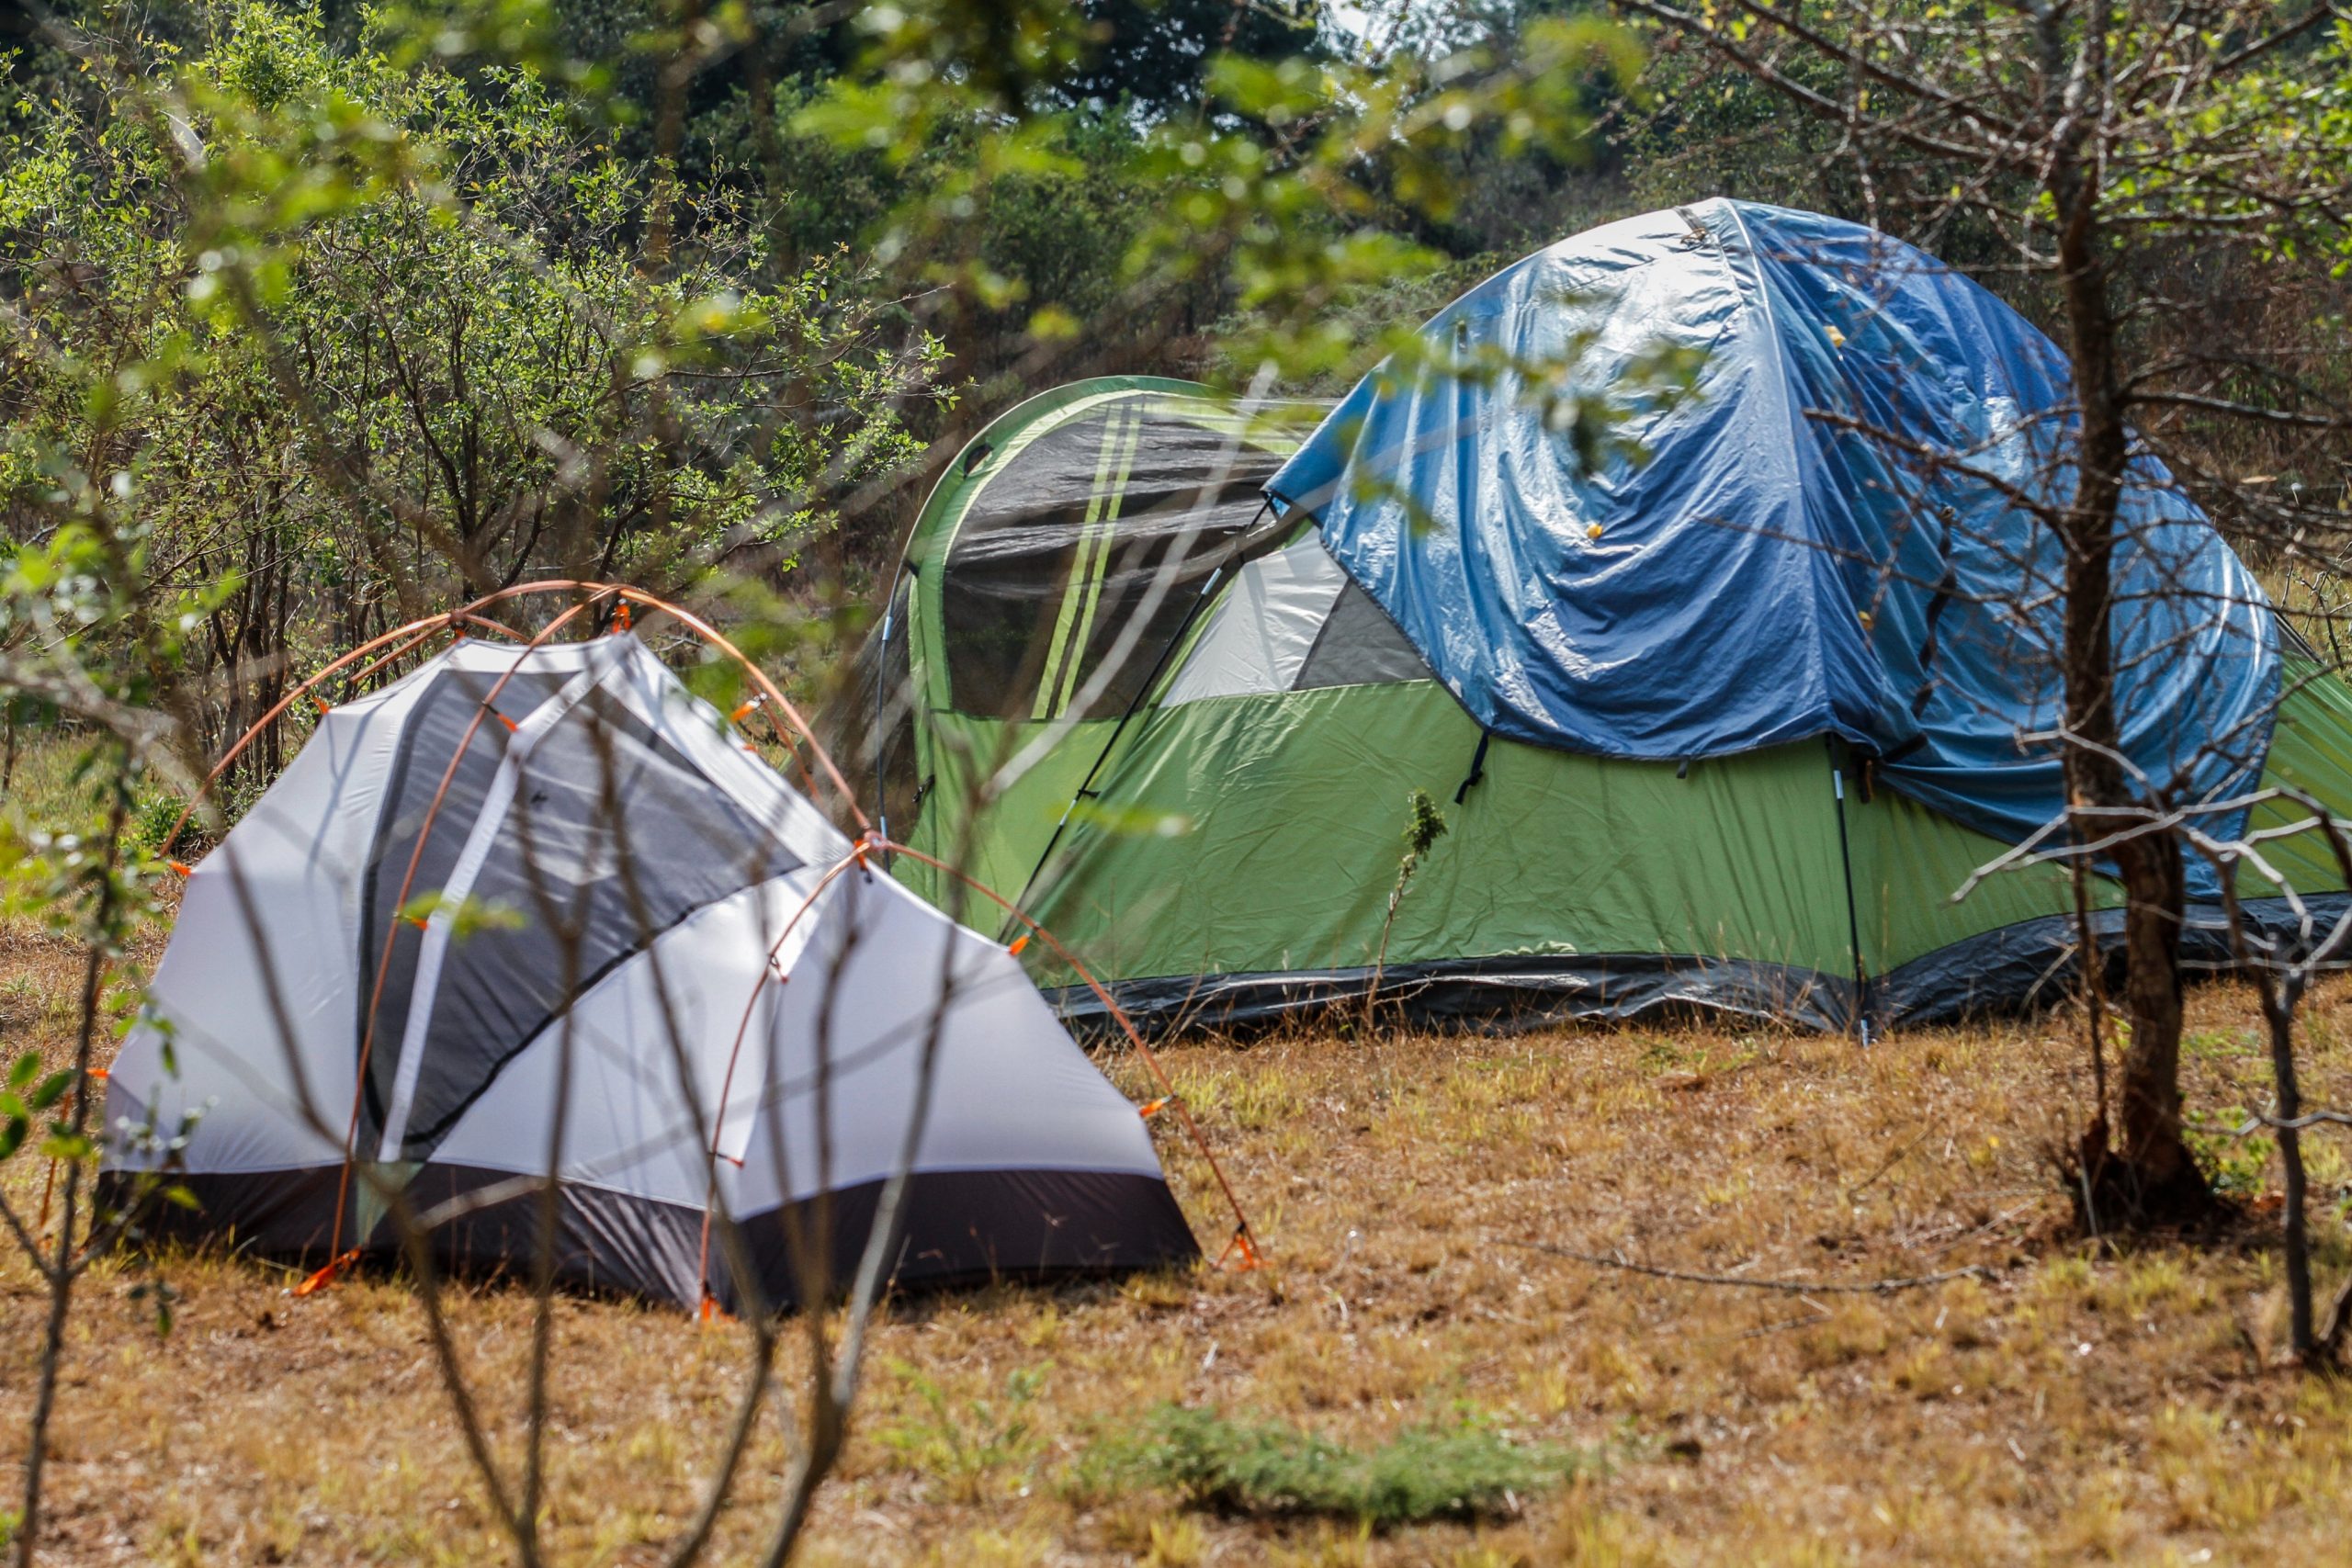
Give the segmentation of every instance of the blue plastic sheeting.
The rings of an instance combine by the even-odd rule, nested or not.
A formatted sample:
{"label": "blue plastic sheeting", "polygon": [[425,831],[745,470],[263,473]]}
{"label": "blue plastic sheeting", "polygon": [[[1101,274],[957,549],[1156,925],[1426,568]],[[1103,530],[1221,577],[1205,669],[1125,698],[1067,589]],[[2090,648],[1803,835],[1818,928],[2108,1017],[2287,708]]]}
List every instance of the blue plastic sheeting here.
{"label": "blue plastic sheeting", "polygon": [[[2061,546],[2018,500],[2071,491],[2068,367],[2058,348],[1994,296],[1919,251],[1857,225],[1779,208],[1715,200],[1606,226],[1521,260],[1442,310],[1425,329],[1434,357],[1485,367],[1471,375],[1386,365],[1363,380],[1267,487],[1283,505],[1316,515],[1332,553],[1395,619],[1476,718],[1499,736],[1630,759],[1698,759],[1831,734],[1880,759],[1885,781],[1968,825],[2015,843],[2062,812],[2061,761],[2046,736],[2061,719]],[[2178,800],[2222,800],[2258,776],[2278,685],[2277,627],[2260,587],[2158,461],[2138,456],[2118,529],[2113,617],[2125,751],[2151,782]],[[1562,393],[1611,400],[1623,417],[1590,461],[1558,412]],[[1668,399],[1639,375],[1645,358],[1668,346],[1702,351],[1694,397]]]}

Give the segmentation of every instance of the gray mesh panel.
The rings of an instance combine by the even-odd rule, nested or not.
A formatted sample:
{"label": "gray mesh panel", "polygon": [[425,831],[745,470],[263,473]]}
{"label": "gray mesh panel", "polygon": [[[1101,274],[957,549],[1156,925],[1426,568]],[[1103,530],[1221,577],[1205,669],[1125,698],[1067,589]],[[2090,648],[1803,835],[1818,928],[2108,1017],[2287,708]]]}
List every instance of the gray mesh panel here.
{"label": "gray mesh panel", "polygon": [[1293,690],[1432,680],[1430,667],[1378,604],[1351,579],[1343,588],[1294,683]]}

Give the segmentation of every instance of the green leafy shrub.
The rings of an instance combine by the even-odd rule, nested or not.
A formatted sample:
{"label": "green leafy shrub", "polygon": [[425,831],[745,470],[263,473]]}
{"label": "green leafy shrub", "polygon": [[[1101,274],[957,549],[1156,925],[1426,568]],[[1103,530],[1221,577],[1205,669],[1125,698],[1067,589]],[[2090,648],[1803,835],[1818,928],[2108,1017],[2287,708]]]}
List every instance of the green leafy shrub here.
{"label": "green leafy shrub", "polygon": [[2209,1174],[2214,1191],[2237,1198],[2257,1197],[2268,1184],[2276,1140],[2267,1136],[2238,1134],[2236,1129],[2248,1122],[2250,1113],[2242,1106],[2228,1105],[2208,1113],[2191,1110],[2184,1121],[2184,1139],[2202,1168]]}
{"label": "green leafy shrub", "polygon": [[893,1360],[888,1370],[916,1395],[922,1409],[876,1429],[878,1441],[896,1456],[901,1467],[941,1480],[955,1501],[976,1502],[1013,1492],[1024,1478],[1046,1442],[1028,1412],[1046,1379],[1044,1368],[1014,1369],[1005,1377],[1001,1399],[974,1398],[959,1402],[910,1364]]}
{"label": "green leafy shrub", "polygon": [[149,790],[141,793],[135,800],[126,837],[140,849],[149,854],[161,853],[165,848],[165,840],[179,818],[185,804],[182,798],[169,791]]}
{"label": "green leafy shrub", "polygon": [[1109,1464],[1130,1478],[1176,1489],[1196,1505],[1235,1511],[1325,1514],[1379,1529],[1438,1518],[1469,1518],[1502,1510],[1511,1496],[1550,1488],[1591,1462],[1587,1451],[1559,1445],[1515,1443],[1491,1426],[1475,1421],[1450,1427],[1408,1427],[1377,1447],[1361,1450],[1280,1422],[1252,1423],[1229,1419],[1215,1409],[1190,1409],[1170,1404],[1154,1411],[1131,1443],[1107,1446]]}

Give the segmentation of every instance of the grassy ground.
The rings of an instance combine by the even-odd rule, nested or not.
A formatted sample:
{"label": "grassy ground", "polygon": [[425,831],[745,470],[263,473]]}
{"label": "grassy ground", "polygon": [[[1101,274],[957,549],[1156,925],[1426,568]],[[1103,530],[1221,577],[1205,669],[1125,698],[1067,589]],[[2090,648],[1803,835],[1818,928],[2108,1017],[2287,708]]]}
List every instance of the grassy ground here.
{"label": "grassy ground", "polygon": [[[1550,1032],[1512,1039],[1316,1037],[1176,1050],[1170,1059],[1260,1220],[1272,1268],[904,1301],[888,1313],[848,1462],[824,1495],[808,1562],[2341,1562],[2352,1456],[2352,1389],[2276,1369],[2279,1271],[2258,1219],[2228,1244],[2106,1248],[2067,1240],[2042,1151],[2071,1119],[2081,1050],[2064,1018],[2033,1024],[1905,1035],[1862,1054],[1840,1041],[1696,1029]],[[76,1320],[51,1469],[56,1562],[471,1563],[502,1556],[431,1365],[416,1306],[393,1279],[362,1280],[301,1302],[268,1267],[200,1255],[166,1261],[186,1300],[174,1333],[159,1339],[124,1275],[100,1271]],[[650,1562],[683,1526],[734,1396],[741,1333],[649,1307],[568,1301],[560,1310],[548,1527],[565,1562]],[[1410,1428],[1482,1420],[1517,1442],[1586,1450],[1593,1465],[1563,1486],[1507,1498],[1492,1517],[1371,1532],[1345,1520],[1210,1511],[1105,1462],[1167,1403],[1290,1423],[1367,1449]],[[488,1286],[459,1293],[453,1316],[501,1443],[513,1444],[530,1303],[521,1292]],[[2190,1103],[2213,1112],[2261,1103],[2263,1069],[2245,995],[2211,987],[2194,998]],[[0,1037],[63,1047],[76,958],[15,928],[0,932]],[[1991,1275],[1886,1296],[1766,1292],[1667,1281],[1526,1250],[1533,1242],[1714,1273],[1860,1280],[1985,1265]],[[18,1459],[40,1308],[28,1271],[0,1266],[0,1461]],[[2323,1100],[2352,1100],[2352,990],[2312,1006],[2311,1089]],[[2352,1179],[2338,1139],[2315,1151],[2327,1281],[2347,1264],[2342,1222]],[[769,1430],[718,1560],[739,1561],[757,1539],[782,1449]],[[1196,1159],[1167,1143],[1170,1176],[1204,1238],[1229,1228]],[[2276,1178],[2264,1148],[2218,1140],[2225,1179],[2257,1216]],[[36,1171],[18,1170],[9,1196],[36,1201]]]}

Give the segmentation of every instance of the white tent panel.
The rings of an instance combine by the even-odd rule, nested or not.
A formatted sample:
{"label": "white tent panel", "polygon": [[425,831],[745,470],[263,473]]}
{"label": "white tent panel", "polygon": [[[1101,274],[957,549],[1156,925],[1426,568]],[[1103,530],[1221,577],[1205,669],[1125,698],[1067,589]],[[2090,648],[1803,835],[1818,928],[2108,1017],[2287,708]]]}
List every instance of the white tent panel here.
{"label": "white tent panel", "polygon": [[1219,599],[1192,652],[1159,705],[1169,706],[1216,697],[1272,694],[1291,690],[1345,583],[1345,573],[1313,533],[1290,546],[1245,564]]}
{"label": "white tent panel", "polygon": [[[207,1107],[203,1134],[208,1166],[221,1169],[266,1169],[307,1163],[338,1147],[322,1141],[317,1126],[333,1126],[338,1140],[348,1115],[356,1075],[360,894],[387,776],[407,708],[422,688],[404,682],[369,700],[322,715],[316,732],[266,795],[187,881],[171,943],[152,981],[147,1016],[130,1034],[110,1071],[110,1087],[139,1102],[112,1111],[139,1119],[152,1110],[167,1129],[190,1110]],[[166,1074],[162,1055],[168,1032],[178,1075]]]}
{"label": "white tent panel", "polygon": [[746,748],[719,712],[689,691],[639,638],[625,635],[577,646],[583,649],[613,648],[624,663],[602,682],[655,733],[693,761],[709,780],[797,856],[811,863],[831,863],[847,853],[851,843],[813,804],[795,791],[779,773]]}
{"label": "white tent panel", "polygon": [[[717,709],[690,692],[640,639],[628,633],[582,642],[549,644],[529,650],[526,662],[532,672],[561,677],[593,667],[599,671],[598,684],[657,735],[692,761],[716,785],[799,858],[814,863],[833,861],[848,852],[849,840],[811,804],[744,745]],[[515,668],[524,652],[514,645],[468,637],[443,655],[448,668],[494,679]],[[413,681],[439,663],[409,677]]]}
{"label": "white tent panel", "polygon": [[[667,1201],[702,1205],[708,1195],[702,1149],[713,1142],[723,1160],[742,1159],[753,1135],[777,996],[766,954],[785,937],[779,963],[787,965],[819,923],[819,908],[786,931],[825,868],[810,867],[741,892],[695,913],[584,994],[566,1016],[556,1020],[497,1076],[441,1143],[435,1159],[470,1168],[526,1173],[545,1171],[552,1109],[567,1050],[571,1088],[560,1166],[568,1178]],[[517,1127],[539,1127],[537,1139],[517,1139]]]}
{"label": "white tent panel", "polygon": [[[882,1179],[895,1165],[910,1119],[924,1047],[934,1026],[939,1030],[932,1104],[916,1156],[917,1171],[983,1169],[1080,1170],[1158,1177],[1159,1161],[1137,1110],[1073,1045],[1019,964],[1003,948],[948,921],[894,880],[844,876],[831,892],[817,938],[794,965],[775,1017],[759,1130],[753,1134],[732,1192],[737,1212],[752,1214],[821,1190]],[[820,1103],[829,1111],[831,1165],[820,1180],[819,1156]],[[820,1042],[830,1041],[830,1093],[820,1096]]]}

